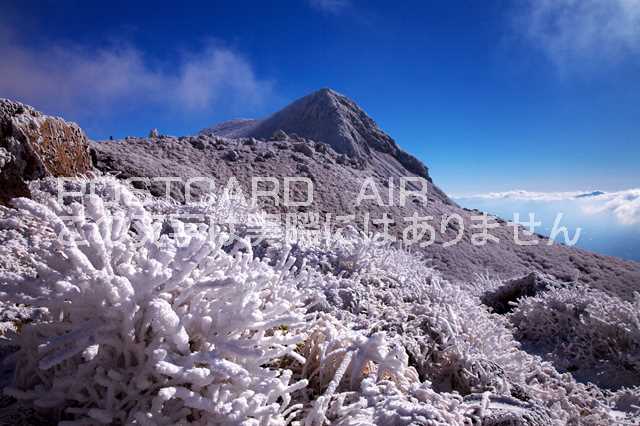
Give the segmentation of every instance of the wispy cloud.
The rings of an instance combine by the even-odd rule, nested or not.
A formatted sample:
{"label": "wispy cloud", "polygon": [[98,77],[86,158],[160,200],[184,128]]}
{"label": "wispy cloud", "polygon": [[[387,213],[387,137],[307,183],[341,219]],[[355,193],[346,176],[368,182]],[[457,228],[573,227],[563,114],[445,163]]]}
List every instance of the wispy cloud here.
{"label": "wispy cloud", "polygon": [[524,0],[524,6],[520,11],[516,20],[516,28],[526,39],[545,53],[554,64],[564,71],[578,63],[584,65],[585,61],[601,63],[616,62],[628,55],[640,53],[640,0]]}
{"label": "wispy cloud", "polygon": [[640,189],[630,189],[622,191],[613,192],[591,191],[547,192],[537,192],[518,190],[470,195],[455,197],[460,200],[471,200],[475,199],[486,200],[508,200],[538,202],[554,202],[558,201],[573,202],[587,214],[597,214],[609,212],[613,214],[620,223],[627,225],[640,224]]}
{"label": "wispy cloud", "polygon": [[321,11],[337,15],[342,13],[351,6],[350,0],[308,0],[310,5],[314,8]]}
{"label": "wispy cloud", "polygon": [[36,48],[22,45],[13,37],[2,35],[0,42],[0,96],[14,98],[41,108],[73,115],[94,114],[118,106],[143,105],[147,108],[154,108],[206,112],[229,102],[252,104],[259,103],[271,94],[271,82],[259,79],[246,59],[233,50],[211,43],[194,52],[182,55],[177,62],[152,64],[142,51],[130,44],[123,43],[100,49],[89,49],[80,45],[65,43],[56,43]]}

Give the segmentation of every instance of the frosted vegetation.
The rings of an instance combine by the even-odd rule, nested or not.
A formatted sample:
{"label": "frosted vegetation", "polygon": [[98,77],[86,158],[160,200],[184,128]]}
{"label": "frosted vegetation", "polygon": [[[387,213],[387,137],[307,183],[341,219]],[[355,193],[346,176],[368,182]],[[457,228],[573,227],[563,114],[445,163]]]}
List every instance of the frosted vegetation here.
{"label": "frosted vegetation", "polygon": [[[15,260],[0,276],[3,304],[3,352],[10,377],[4,392],[11,404],[3,409],[5,422],[16,424],[9,416],[24,412],[65,425],[126,424],[155,425],[191,424],[300,425],[566,425],[634,424],[640,411],[640,390],[632,387],[640,376],[640,295],[633,304],[603,294],[552,287],[520,299],[510,312],[500,316],[482,303],[482,293],[500,287],[501,283],[480,277],[478,282],[459,287],[444,280],[421,259],[350,228],[336,241],[319,240],[303,234],[293,246],[280,243],[276,233],[255,246],[250,239],[257,229],[273,228],[260,213],[227,197],[212,197],[197,205],[183,206],[151,201],[111,178],[98,178],[96,195],[70,198],[62,205],[53,200],[51,184],[41,181],[32,199],[15,200],[20,215],[6,211],[0,222],[0,235],[12,244],[1,244],[0,257]],[[202,212],[212,218],[208,224],[174,216]],[[54,238],[64,234],[65,244]],[[73,223],[62,218],[74,215]]]}

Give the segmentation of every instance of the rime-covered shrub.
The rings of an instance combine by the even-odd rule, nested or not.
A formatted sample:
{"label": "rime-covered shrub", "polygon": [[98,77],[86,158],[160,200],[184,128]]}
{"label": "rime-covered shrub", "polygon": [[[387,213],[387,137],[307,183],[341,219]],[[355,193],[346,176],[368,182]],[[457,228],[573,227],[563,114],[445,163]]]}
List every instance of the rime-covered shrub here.
{"label": "rime-covered shrub", "polygon": [[[349,406],[350,419],[366,419],[377,424],[408,424],[420,417],[420,413],[434,408],[434,399],[428,408],[411,396],[416,389],[421,389],[421,395],[437,395],[436,400],[445,402],[435,412],[442,416],[432,424],[463,424],[473,418],[491,418],[494,424],[562,424],[571,423],[597,425],[610,423],[611,419],[604,394],[572,380],[571,376],[559,374],[552,366],[521,350],[506,318],[492,313],[465,289],[442,280],[420,260],[398,249],[388,248],[379,255],[373,254],[370,269],[348,277],[325,276],[321,271],[309,271],[310,278],[300,282],[311,287],[307,292],[314,295],[311,309],[328,313],[350,327],[370,337],[383,330],[387,339],[400,342],[407,352],[409,367],[414,367],[419,377],[402,392],[397,383],[376,388],[373,399],[362,399],[363,391],[355,394],[347,388],[335,394],[334,400],[338,408],[327,411],[334,414],[332,422],[350,424],[346,417],[339,417],[336,413],[345,413],[344,406]],[[405,410],[387,411],[387,404],[400,404]],[[445,417],[443,413],[461,414],[463,421]],[[526,418],[536,418],[538,423],[527,423]],[[484,394],[490,395],[484,399],[475,398]]]}
{"label": "rime-covered shrub", "polygon": [[[163,234],[150,213],[135,202],[136,196],[121,186],[125,202],[108,208],[99,196],[84,197],[83,203],[72,202],[65,206],[51,200],[46,205],[23,198],[14,203],[24,214],[33,215],[50,224],[56,234],[65,236],[65,242],[56,241],[48,253],[40,253],[42,261],[36,265],[37,277],[5,283],[6,293],[14,300],[47,308],[48,320],[24,325],[15,343],[21,348],[13,357],[16,362],[14,384],[4,392],[18,399],[27,400],[53,418],[81,424],[109,423],[166,424],[206,424],[213,423],[282,424],[301,407],[291,404],[291,394],[306,385],[306,381],[292,381],[292,370],[277,367],[274,362],[288,356],[303,362],[294,350],[306,336],[298,331],[306,322],[290,261],[271,266],[253,257],[248,244],[245,252],[226,253],[220,246],[226,235],[201,224],[191,226],[176,220],[171,235]],[[62,220],[63,216],[74,216],[71,224]]]}
{"label": "rime-covered shrub", "polygon": [[327,232],[326,228],[315,230],[308,230],[302,229],[296,232],[293,247],[293,253],[307,265],[326,273],[338,276],[351,277],[369,271],[373,268],[379,268],[383,265],[376,265],[377,261],[384,258],[390,245],[382,236],[375,234],[368,235],[352,226],[348,226],[333,233]]}
{"label": "rime-covered shrub", "polygon": [[[508,317],[493,314],[470,288],[442,280],[424,259],[351,229],[334,242],[301,232],[291,248],[281,238],[284,232],[258,212],[229,198],[213,195],[196,204],[184,205],[149,199],[108,177],[94,180],[96,196],[88,197],[81,181],[69,182],[67,190],[78,190],[60,203],[51,200],[56,191],[46,180],[34,193],[34,200],[17,200],[19,211],[0,220],[0,231],[21,235],[11,253],[30,252],[31,272],[18,268],[0,273],[1,300],[12,305],[39,307],[43,317],[21,321],[10,343],[19,347],[12,358],[14,377],[6,392],[45,417],[67,424],[179,424],[430,425],[605,425],[634,415],[638,388],[606,394],[596,387],[577,383],[570,374],[561,374],[549,363],[520,349]],[[263,238],[257,249],[250,244],[255,233],[263,234],[267,227],[276,237]],[[634,318],[625,309],[606,320],[623,323]],[[524,297],[519,305],[523,308],[536,298]],[[208,221],[193,220],[190,215],[207,215]],[[243,225],[235,233],[234,222]]]}
{"label": "rime-covered shrub", "polygon": [[531,346],[550,355],[555,364],[579,377],[588,379],[605,387],[616,387],[624,385],[637,385],[640,381],[640,294],[636,293],[633,302],[628,302],[600,291],[583,288],[554,289],[539,296],[525,299],[521,301],[510,317],[517,330],[516,337]]}
{"label": "rime-covered shrub", "polygon": [[126,206],[129,211],[142,209],[162,225],[165,231],[171,226],[171,222],[215,224],[233,236],[250,237],[252,231],[263,231],[274,227],[264,213],[248,203],[245,197],[229,191],[210,192],[189,203],[180,203],[172,199],[153,197],[147,192],[124,185],[111,176],[103,176],[89,180],[75,179],[69,180],[45,179],[31,183],[32,199],[46,205],[52,197],[61,198],[64,203],[77,202],[82,203],[85,196],[90,194],[98,196],[108,206],[117,208]]}

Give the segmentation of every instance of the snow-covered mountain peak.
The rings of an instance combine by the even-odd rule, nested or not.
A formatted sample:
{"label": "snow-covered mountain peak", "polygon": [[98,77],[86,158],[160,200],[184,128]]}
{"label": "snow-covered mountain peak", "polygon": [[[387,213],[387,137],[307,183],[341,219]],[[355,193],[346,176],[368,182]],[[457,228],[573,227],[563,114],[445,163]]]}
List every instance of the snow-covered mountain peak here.
{"label": "snow-covered mountain peak", "polygon": [[401,150],[394,140],[380,128],[370,116],[351,99],[329,88],[323,88],[293,102],[281,110],[262,120],[232,120],[204,130],[200,133],[229,137],[253,137],[261,139],[268,139],[281,129],[285,133],[329,144],[336,152],[347,155],[367,164],[376,153],[388,154],[397,159],[408,171],[424,177],[428,177],[427,168],[416,158]]}

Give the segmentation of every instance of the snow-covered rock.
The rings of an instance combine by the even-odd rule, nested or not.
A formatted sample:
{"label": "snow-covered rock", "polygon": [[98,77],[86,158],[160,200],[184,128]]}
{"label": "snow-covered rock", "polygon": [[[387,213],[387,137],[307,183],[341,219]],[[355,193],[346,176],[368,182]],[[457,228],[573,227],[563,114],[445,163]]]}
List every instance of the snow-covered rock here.
{"label": "snow-covered rock", "polygon": [[60,118],[46,116],[26,105],[5,99],[0,99],[0,204],[7,204],[13,197],[29,195],[28,181],[49,176],[79,176],[91,170],[87,139],[81,129],[74,123],[67,122]]}

